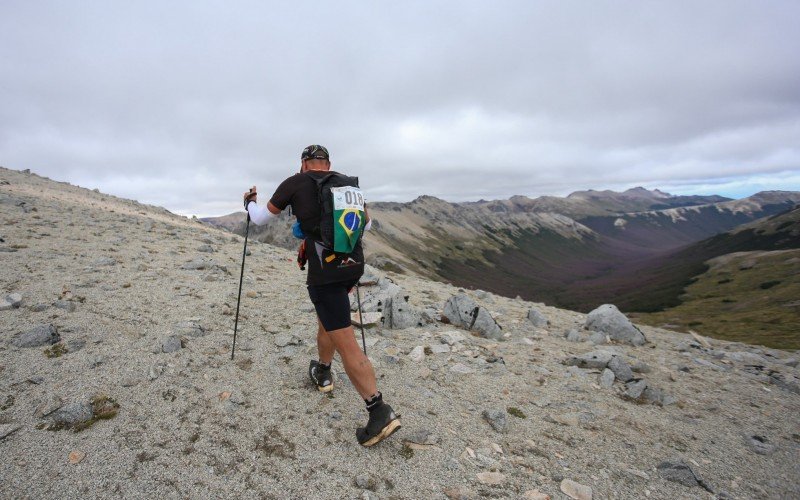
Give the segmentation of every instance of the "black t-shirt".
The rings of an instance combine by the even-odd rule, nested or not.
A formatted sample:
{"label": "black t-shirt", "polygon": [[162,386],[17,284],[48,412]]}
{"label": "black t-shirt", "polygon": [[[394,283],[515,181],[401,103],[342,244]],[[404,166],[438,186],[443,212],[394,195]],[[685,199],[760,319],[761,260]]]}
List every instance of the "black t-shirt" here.
{"label": "black t-shirt", "polygon": [[321,178],[332,172],[323,172],[311,171],[306,173],[298,173],[284,180],[277,188],[270,201],[278,209],[283,210],[291,204],[293,214],[297,217],[305,234],[310,236],[314,229],[319,227],[321,209],[319,203],[316,183],[312,177]]}
{"label": "black t-shirt", "polygon": [[355,283],[363,273],[364,263],[362,246],[360,241],[353,253],[346,256],[340,256],[325,248],[319,242],[319,230],[321,210],[318,197],[318,189],[315,180],[336,172],[332,171],[311,171],[304,173],[298,173],[284,180],[277,188],[270,201],[276,208],[283,210],[288,206],[292,206],[292,211],[298,220],[306,237],[305,244],[308,261],[308,269],[307,284],[318,285],[343,282]]}

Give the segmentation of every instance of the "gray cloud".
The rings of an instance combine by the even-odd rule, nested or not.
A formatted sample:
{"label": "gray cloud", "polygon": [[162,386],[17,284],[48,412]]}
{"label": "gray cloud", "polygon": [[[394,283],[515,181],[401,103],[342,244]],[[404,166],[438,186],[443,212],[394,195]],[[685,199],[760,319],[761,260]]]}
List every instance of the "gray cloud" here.
{"label": "gray cloud", "polygon": [[236,210],[240,193],[255,182],[266,192],[298,168],[301,147],[316,142],[329,146],[335,167],[360,176],[372,200],[408,200],[425,193],[453,200],[565,193],[584,188],[668,187],[687,193],[706,188],[738,193],[768,188],[800,189],[800,62],[795,22],[800,16],[800,5],[790,1],[762,3],[719,1],[694,4],[669,3],[567,2],[417,2],[389,5],[348,2],[290,5],[132,2],[8,2],[0,5],[0,161],[10,168],[30,168],[41,174],[166,207],[184,214],[213,215]]}

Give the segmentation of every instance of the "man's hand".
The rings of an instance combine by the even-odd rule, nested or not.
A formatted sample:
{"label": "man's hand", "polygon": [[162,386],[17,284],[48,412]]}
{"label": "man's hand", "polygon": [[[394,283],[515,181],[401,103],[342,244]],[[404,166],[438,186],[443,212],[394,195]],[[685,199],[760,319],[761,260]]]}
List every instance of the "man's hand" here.
{"label": "man's hand", "polygon": [[256,186],[253,186],[249,191],[245,192],[243,196],[244,200],[244,204],[245,210],[247,210],[247,206],[250,201],[257,201],[257,193]]}

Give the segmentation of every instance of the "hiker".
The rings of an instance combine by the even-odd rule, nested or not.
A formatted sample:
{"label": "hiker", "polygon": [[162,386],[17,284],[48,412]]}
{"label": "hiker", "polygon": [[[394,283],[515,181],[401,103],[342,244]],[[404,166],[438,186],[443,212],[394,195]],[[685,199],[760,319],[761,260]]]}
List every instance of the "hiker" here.
{"label": "hiker", "polygon": [[[371,363],[356,341],[350,315],[349,293],[358,282],[364,270],[363,250],[360,235],[371,226],[356,179],[330,170],[331,165],[328,150],[321,145],[309,145],[301,153],[301,171],[281,183],[266,206],[258,205],[256,186],[244,193],[244,206],[254,224],[261,225],[290,205],[299,223],[304,238],[298,259],[302,269],[306,259],[308,264],[307,285],[309,296],[315,308],[318,321],[317,342],[319,359],[310,361],[309,376],[320,392],[330,392],[333,388],[331,369],[334,353],[338,352],[345,370],[352,384],[364,400],[369,414],[367,426],[356,430],[357,441],[364,446],[373,446],[400,428],[400,422],[390,405],[383,402],[382,394],[377,389],[375,373]],[[333,245],[325,246],[322,242],[333,238],[322,236],[330,231],[323,218],[324,211],[320,196],[327,191],[321,186],[332,185],[337,182],[349,188],[348,201],[355,195],[361,205],[366,223],[362,221],[358,211],[344,211],[340,219],[342,227],[338,228],[337,238],[344,234],[345,244],[352,243],[345,253],[334,252]],[[332,213],[325,217],[334,220]]]}

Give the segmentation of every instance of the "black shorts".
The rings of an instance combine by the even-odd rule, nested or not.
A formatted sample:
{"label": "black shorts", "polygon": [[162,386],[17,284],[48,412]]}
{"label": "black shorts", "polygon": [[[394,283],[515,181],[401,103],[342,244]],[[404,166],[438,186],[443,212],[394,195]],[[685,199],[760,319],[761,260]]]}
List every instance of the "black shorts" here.
{"label": "black shorts", "polygon": [[317,315],[325,330],[330,332],[351,326],[350,302],[348,293],[358,281],[349,281],[347,282],[340,282],[321,285],[307,285],[310,298],[315,307]]}

